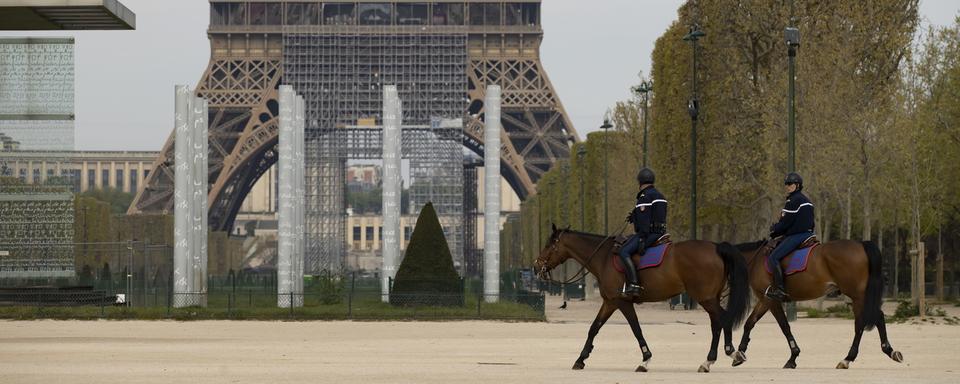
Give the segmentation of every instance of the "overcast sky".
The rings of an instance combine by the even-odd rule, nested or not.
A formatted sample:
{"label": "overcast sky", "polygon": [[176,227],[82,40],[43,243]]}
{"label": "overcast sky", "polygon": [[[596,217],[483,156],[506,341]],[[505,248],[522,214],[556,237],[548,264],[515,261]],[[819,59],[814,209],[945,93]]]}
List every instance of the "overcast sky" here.
{"label": "overcast sky", "polygon": [[[159,150],[172,130],[174,84],[196,85],[209,60],[209,47],[206,32],[209,19],[208,2],[203,0],[120,0],[137,15],[137,31],[50,32],[18,33],[0,32],[0,36],[76,36],[76,145],[79,150]],[[547,73],[580,135],[596,130],[606,109],[617,101],[629,97],[629,87],[637,82],[639,72],[649,72],[651,53],[655,40],[675,18],[680,0],[639,1],[635,0],[543,0],[544,37],[541,53]],[[928,24],[950,25],[960,9],[960,0],[921,0],[921,14]]]}

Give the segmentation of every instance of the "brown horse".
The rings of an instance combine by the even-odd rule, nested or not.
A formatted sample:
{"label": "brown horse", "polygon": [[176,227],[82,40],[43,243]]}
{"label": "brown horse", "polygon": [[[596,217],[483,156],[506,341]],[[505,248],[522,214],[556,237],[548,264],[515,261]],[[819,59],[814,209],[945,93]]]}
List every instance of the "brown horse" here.
{"label": "brown horse", "polygon": [[[633,303],[664,301],[685,291],[708,312],[711,323],[712,339],[707,359],[699,368],[699,372],[709,372],[710,367],[716,360],[720,332],[725,331],[725,352],[729,357],[734,351],[732,340],[732,329],[738,326],[746,313],[749,296],[746,264],[737,249],[728,243],[717,244],[705,241],[687,241],[675,243],[670,246],[660,266],[637,272],[645,289],[640,297],[631,300],[621,296],[621,288],[625,283],[624,275],[615,269],[612,262],[614,255],[612,237],[579,232],[554,227],[548,243],[535,262],[540,279],[547,279],[551,270],[569,259],[574,259],[598,279],[603,303],[589,330],[587,339],[579,357],[573,366],[575,370],[583,369],[593,347],[593,341],[600,329],[616,309],[625,316],[639,344],[644,360],[637,368],[636,372],[645,372],[652,355],[643,336]],[[729,282],[729,296],[726,310],[721,305],[722,295]]]}
{"label": "brown horse", "polygon": [[[784,278],[786,290],[792,300],[796,301],[816,299],[824,295],[842,293],[851,298],[855,320],[855,333],[852,345],[846,357],[837,365],[836,369],[846,369],[856,359],[863,330],[869,330],[876,326],[880,337],[882,351],[894,361],[903,362],[902,354],[892,348],[887,337],[884,315],[881,310],[883,283],[881,254],[875,243],[839,240],[822,244],[813,249],[808,257],[806,270]],[[768,309],[772,312],[788,342],[791,354],[783,369],[796,368],[796,359],[801,352],[792,334],[781,303],[765,297],[764,292],[772,280],[766,270],[764,257],[756,257],[770,249],[767,240],[753,243],[739,244],[738,249],[743,252],[749,266],[751,286],[759,300],[744,326],[744,331],[740,345],[734,357],[733,366],[738,366],[744,362],[752,328]]]}

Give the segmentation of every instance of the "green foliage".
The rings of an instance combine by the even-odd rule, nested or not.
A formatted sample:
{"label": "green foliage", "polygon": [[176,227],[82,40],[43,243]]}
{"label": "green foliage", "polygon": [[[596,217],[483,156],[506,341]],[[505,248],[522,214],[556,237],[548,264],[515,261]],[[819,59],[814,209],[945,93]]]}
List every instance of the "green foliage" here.
{"label": "green foliage", "polygon": [[108,188],[106,189],[91,189],[79,195],[82,197],[91,198],[108,204],[113,215],[121,215],[126,213],[135,195],[123,191],[119,189]]}
{"label": "green foliage", "polygon": [[309,279],[305,290],[305,294],[310,295],[317,295],[321,304],[326,305],[340,304],[343,300],[343,294],[345,291],[345,281],[339,277],[326,274]]}
{"label": "green foliage", "polygon": [[391,304],[404,306],[415,305],[443,305],[450,306],[463,305],[463,287],[459,276],[454,267],[451,254],[432,203],[427,203],[422,209],[401,264],[396,274],[390,298]]}

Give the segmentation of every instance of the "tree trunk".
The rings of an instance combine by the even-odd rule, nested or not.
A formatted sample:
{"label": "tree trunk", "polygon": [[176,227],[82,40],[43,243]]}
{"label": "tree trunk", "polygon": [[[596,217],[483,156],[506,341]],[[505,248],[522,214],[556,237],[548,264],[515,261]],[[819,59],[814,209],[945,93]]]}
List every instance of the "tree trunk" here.
{"label": "tree trunk", "polygon": [[850,239],[852,231],[852,187],[848,181],[848,183],[846,194],[846,200],[845,213],[844,224],[845,228],[844,237],[846,239]]}
{"label": "tree trunk", "polygon": [[872,225],[871,210],[871,195],[868,188],[865,185],[865,189],[863,199],[863,219],[862,240],[867,241],[871,240]]}
{"label": "tree trunk", "polygon": [[900,233],[898,211],[896,209],[894,220],[894,252],[893,275],[893,295],[895,299],[899,296],[899,273],[900,247]]}

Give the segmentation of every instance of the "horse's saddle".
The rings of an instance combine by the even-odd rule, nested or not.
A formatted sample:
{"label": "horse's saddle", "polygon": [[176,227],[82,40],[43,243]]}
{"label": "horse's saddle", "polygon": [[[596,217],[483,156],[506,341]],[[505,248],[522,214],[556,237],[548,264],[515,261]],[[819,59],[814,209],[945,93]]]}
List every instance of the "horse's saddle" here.
{"label": "horse's saddle", "polygon": [[[661,265],[665,254],[672,242],[669,234],[664,234],[653,244],[645,250],[644,254],[635,253],[632,257],[634,265],[638,271],[645,269],[657,267]],[[624,272],[624,268],[618,257],[612,257],[614,266],[616,270],[622,273]],[[626,237],[618,237],[614,249],[615,254],[625,241]]]}
{"label": "horse's saddle", "polygon": [[[802,242],[800,246],[781,261],[781,266],[785,276],[805,271],[807,267],[808,261],[813,249],[821,243],[814,234],[811,236]],[[765,261],[765,267],[768,274],[772,273],[767,257],[780,242],[783,238],[778,238],[770,242],[761,250],[761,255]]]}

